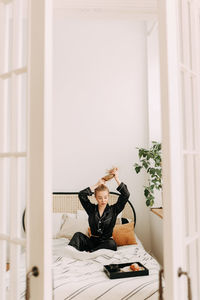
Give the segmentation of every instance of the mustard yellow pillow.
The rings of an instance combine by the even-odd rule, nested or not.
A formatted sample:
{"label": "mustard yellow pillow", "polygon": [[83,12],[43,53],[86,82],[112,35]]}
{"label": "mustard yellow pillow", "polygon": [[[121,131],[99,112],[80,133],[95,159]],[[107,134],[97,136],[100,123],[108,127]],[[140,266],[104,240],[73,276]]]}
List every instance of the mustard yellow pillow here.
{"label": "mustard yellow pillow", "polygon": [[134,232],[134,223],[132,222],[129,223],[120,225],[115,225],[113,232],[113,238],[118,246],[128,245],[137,244],[136,239]]}
{"label": "mustard yellow pillow", "polygon": [[[128,245],[137,244],[134,232],[134,223],[132,222],[124,224],[116,225],[115,226],[113,230],[113,238],[118,246]],[[89,226],[88,231],[89,236],[91,236],[91,230]]]}

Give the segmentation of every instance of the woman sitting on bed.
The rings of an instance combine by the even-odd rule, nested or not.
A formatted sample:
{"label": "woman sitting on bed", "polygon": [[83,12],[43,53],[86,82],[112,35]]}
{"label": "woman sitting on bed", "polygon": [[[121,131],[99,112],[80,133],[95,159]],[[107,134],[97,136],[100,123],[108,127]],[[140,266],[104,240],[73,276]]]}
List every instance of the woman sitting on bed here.
{"label": "woman sitting on bed", "polygon": [[[113,168],[108,176],[111,175],[114,177],[118,185],[117,189],[120,194],[117,202],[113,205],[108,205],[109,195],[109,190],[105,184],[106,180],[105,181],[106,176],[98,181],[95,185],[87,188],[79,192],[79,198],[82,205],[89,217],[89,225],[91,230],[91,234],[90,238],[80,232],[75,233],[71,240],[69,244],[74,247],[80,251],[87,251],[92,252],[103,248],[106,249],[110,249],[116,251],[117,247],[115,242],[112,238],[112,234],[116,221],[117,216],[124,208],[127,202],[130,195],[126,185],[122,182],[120,182],[118,175],[118,168]],[[90,202],[89,198],[87,197],[92,195],[92,191],[93,191],[98,204],[96,205]]]}

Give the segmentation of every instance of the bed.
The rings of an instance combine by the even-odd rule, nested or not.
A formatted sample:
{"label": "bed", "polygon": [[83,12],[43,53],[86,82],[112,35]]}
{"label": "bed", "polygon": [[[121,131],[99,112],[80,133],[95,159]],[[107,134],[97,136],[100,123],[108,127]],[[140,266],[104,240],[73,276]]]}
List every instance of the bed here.
{"label": "bed", "polygon": [[[146,252],[139,239],[136,236],[137,244],[119,246],[117,251],[102,249],[91,253],[85,252],[81,252],[68,245],[71,236],[54,235],[63,226],[58,221],[61,215],[66,217],[66,215],[71,216],[76,224],[80,223],[83,229],[84,212],[78,197],[78,193],[58,193],[53,193],[53,229],[54,233],[53,246],[53,265],[52,269],[53,275],[54,300],[76,300],[119,299],[123,300],[134,299],[140,300],[149,299],[158,299],[158,275],[160,267],[158,263],[150,254]],[[132,262],[136,261],[140,262],[149,269],[149,276],[134,277],[119,279],[109,279],[103,270],[103,265]],[[128,201],[119,219],[123,221],[136,224],[136,214],[132,204]],[[112,204],[116,202],[119,194],[117,193],[110,193],[109,204]],[[91,202],[95,202],[94,195],[90,197]]]}
{"label": "bed", "polygon": [[[78,193],[59,193],[53,193],[53,215],[52,220],[53,230],[52,249],[53,253],[52,266],[53,300],[108,300],[112,299],[121,300],[143,300],[147,299],[152,300],[158,299],[158,291],[159,285],[158,280],[159,276],[160,264],[150,254],[146,252],[140,240],[136,237],[137,244],[118,246],[117,251],[102,249],[91,253],[87,252],[81,252],[70,246],[68,244],[74,232],[81,229],[86,235],[88,232],[88,225],[87,216],[80,203],[78,197]],[[103,270],[104,265],[124,263],[130,262],[140,262],[150,271],[148,276],[115,279],[109,279]],[[135,227],[136,222],[136,214],[133,206],[129,200],[117,221],[118,225],[123,227],[132,223]],[[25,299],[25,253],[23,253],[21,259],[20,277],[21,293],[20,299]],[[109,204],[113,204],[117,201],[119,194],[111,191],[109,199]],[[25,231],[25,211],[22,220],[22,224]],[[94,196],[90,196],[90,201],[95,202]],[[7,278],[9,281],[9,272],[7,272]],[[131,227],[132,233],[135,228]]]}

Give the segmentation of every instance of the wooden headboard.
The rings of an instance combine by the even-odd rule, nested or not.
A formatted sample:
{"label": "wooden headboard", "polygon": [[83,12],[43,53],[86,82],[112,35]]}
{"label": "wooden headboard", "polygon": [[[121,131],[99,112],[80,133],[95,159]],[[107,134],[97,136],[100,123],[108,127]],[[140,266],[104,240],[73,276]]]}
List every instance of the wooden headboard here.
{"label": "wooden headboard", "polygon": [[[53,212],[58,213],[65,213],[67,212],[72,213],[76,213],[78,209],[79,210],[83,210],[83,208],[78,197],[78,192],[54,192],[53,195]],[[130,220],[134,222],[134,227],[136,224],[136,213],[134,208],[131,202],[128,200],[127,204],[126,204],[124,209],[122,212],[122,217]],[[115,204],[117,200],[120,194],[119,194],[115,192],[110,192],[109,195],[109,204]],[[24,210],[22,218],[22,223],[24,231],[25,231],[25,216],[26,210]],[[96,204],[96,200],[93,193],[93,195],[92,196],[88,196],[91,202]]]}
{"label": "wooden headboard", "polygon": [[[79,210],[83,210],[83,208],[78,197],[78,192],[54,192],[53,195],[53,212],[66,213],[66,212],[71,213],[76,213],[78,209]],[[125,218],[129,219],[134,222],[135,225],[136,223],[136,215],[135,210],[133,206],[130,201],[128,201],[123,211],[122,212],[122,217]],[[117,202],[117,200],[120,194],[119,194],[115,192],[110,192],[109,195],[109,204],[111,205]],[[97,203],[93,193],[93,195],[92,196],[88,196],[91,202],[96,204]]]}

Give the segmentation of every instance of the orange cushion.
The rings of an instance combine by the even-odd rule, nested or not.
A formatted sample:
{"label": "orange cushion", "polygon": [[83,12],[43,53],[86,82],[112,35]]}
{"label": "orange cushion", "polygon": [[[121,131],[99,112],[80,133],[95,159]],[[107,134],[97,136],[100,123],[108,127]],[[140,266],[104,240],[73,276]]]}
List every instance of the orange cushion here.
{"label": "orange cushion", "polygon": [[88,229],[88,234],[90,238],[91,235],[91,231],[90,226]]}
{"label": "orange cushion", "polygon": [[134,232],[134,223],[132,222],[129,223],[120,225],[115,225],[113,232],[113,238],[118,246],[128,245],[137,244]]}
{"label": "orange cushion", "polygon": [[[128,245],[137,244],[134,232],[134,223],[132,222],[124,224],[116,225],[115,226],[113,230],[113,238],[118,246]],[[91,236],[91,230],[89,226],[88,231],[89,236]]]}

